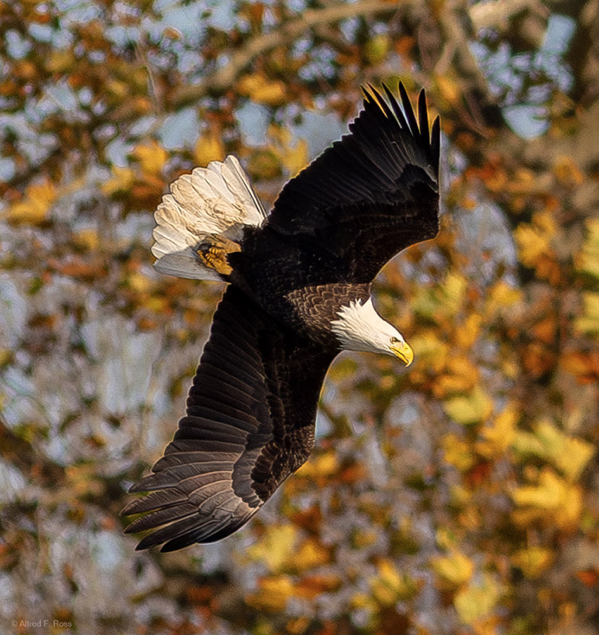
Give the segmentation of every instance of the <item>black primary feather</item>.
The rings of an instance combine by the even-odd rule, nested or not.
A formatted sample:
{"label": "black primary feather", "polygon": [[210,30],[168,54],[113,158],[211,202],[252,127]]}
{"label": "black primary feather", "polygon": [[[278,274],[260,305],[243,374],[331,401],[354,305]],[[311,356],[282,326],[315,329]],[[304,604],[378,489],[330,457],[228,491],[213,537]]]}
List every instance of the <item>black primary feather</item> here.
{"label": "black primary feather", "polygon": [[[312,285],[337,283],[370,284],[383,265],[406,247],[436,237],[439,227],[439,163],[440,129],[438,116],[429,134],[424,90],[419,97],[420,126],[405,90],[400,83],[402,106],[385,86],[388,103],[374,88],[365,91],[364,108],[349,126],[351,134],[343,136],[284,186],[264,226],[250,234],[244,243],[242,253],[233,255],[231,261],[256,290],[260,301],[272,304],[272,297],[279,298],[290,290]],[[263,274],[265,268],[273,272],[267,279]]]}
{"label": "black primary feather", "polygon": [[324,349],[283,327],[241,291],[232,285],[226,292],[215,314],[210,338],[204,349],[187,403],[187,415],[181,419],[177,433],[162,458],[153,466],[153,472],[130,489],[134,492],[153,492],[133,501],[122,511],[124,515],[146,513],[126,527],[127,533],[153,529],[138,545],[138,550],[163,544],[162,551],[178,549],[196,542],[209,542],[223,538],[235,531],[251,518],[284,480],[305,462],[313,446],[314,434],[313,426],[319,394],[326,371],[337,351]]}

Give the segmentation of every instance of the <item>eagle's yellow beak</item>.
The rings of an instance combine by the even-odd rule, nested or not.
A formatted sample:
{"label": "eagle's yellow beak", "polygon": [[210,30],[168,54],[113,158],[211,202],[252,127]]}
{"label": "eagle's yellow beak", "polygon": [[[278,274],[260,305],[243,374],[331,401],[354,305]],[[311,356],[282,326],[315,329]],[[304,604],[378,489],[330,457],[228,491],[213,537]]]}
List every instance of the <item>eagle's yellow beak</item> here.
{"label": "eagle's yellow beak", "polygon": [[405,363],[407,368],[413,362],[414,356],[413,350],[411,348],[406,342],[402,343],[397,346],[390,346],[392,352]]}

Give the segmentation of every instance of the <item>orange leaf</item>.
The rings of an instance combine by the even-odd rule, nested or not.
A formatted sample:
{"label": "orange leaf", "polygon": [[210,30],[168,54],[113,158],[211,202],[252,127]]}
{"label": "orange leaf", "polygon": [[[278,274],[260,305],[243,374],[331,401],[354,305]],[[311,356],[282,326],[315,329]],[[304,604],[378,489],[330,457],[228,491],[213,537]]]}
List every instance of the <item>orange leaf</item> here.
{"label": "orange leaf", "polygon": [[599,570],[595,569],[587,569],[576,572],[576,576],[585,586],[590,587],[596,586],[599,582]]}
{"label": "orange leaf", "polygon": [[342,585],[342,581],[337,574],[327,574],[323,575],[316,575],[306,576],[299,581],[295,586],[295,593],[298,597],[302,597],[308,599],[313,599],[323,593],[333,592],[339,589]]}
{"label": "orange leaf", "polygon": [[599,377],[599,351],[592,351],[586,354],[580,351],[565,354],[561,357],[560,362],[563,368],[575,376],[579,384],[587,384],[595,382]]}
{"label": "orange leaf", "polygon": [[570,188],[581,185],[584,181],[584,175],[578,166],[571,157],[563,155],[556,158],[553,168],[553,171],[558,181],[563,185]]}

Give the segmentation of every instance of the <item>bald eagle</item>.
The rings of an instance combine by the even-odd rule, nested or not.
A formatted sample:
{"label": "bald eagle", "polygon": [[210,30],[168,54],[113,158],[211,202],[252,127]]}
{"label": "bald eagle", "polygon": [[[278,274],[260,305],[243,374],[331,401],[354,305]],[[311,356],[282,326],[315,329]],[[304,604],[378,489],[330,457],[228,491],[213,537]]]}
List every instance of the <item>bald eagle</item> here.
{"label": "bald eagle", "polygon": [[399,84],[401,106],[385,85],[386,100],[374,89],[365,90],[363,109],[349,127],[350,131],[284,186],[270,213],[266,213],[237,159],[231,156],[176,179],[156,212],[153,251],[157,271],[180,277],[224,281],[229,283],[214,316],[210,334],[188,395],[186,415],[180,421],[173,440],[147,476],[129,490],[150,493],[127,504],[123,515],[142,514],[125,528],[127,533],[151,530],[137,545],[138,550],[161,545],[162,552],[220,540],[238,530],[256,513],[282,483],[307,460],[314,445],[317,403],[327,369],[340,350],[366,351],[397,356],[407,367],[413,360],[413,352],[397,329],[380,317],[372,304],[371,283],[381,268],[394,255],[413,244],[435,237],[438,233],[440,126],[438,116],[429,130],[425,93],[418,95],[418,122],[404,86]]}

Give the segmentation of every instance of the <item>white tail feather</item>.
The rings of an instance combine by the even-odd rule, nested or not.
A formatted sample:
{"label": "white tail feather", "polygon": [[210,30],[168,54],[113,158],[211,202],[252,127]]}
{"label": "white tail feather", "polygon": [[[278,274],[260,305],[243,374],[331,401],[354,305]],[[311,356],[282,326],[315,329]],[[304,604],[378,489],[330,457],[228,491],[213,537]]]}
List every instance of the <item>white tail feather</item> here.
{"label": "white tail feather", "polygon": [[179,277],[214,280],[221,280],[220,276],[213,270],[203,265],[194,253],[202,234],[220,234],[232,240],[240,240],[244,225],[260,226],[266,218],[266,214],[238,160],[233,156],[228,156],[224,162],[211,162],[207,168],[195,168],[191,174],[183,175],[170,186],[170,194],[165,195],[155,214],[156,226],[153,235],[155,241],[151,251],[157,259],[154,265],[158,271]]}

